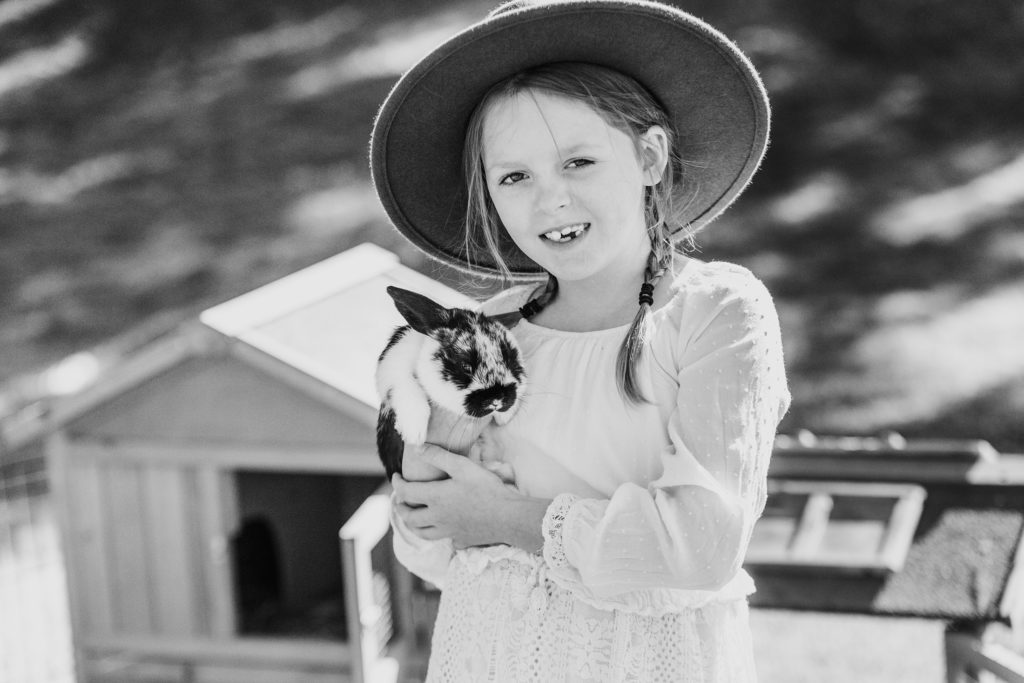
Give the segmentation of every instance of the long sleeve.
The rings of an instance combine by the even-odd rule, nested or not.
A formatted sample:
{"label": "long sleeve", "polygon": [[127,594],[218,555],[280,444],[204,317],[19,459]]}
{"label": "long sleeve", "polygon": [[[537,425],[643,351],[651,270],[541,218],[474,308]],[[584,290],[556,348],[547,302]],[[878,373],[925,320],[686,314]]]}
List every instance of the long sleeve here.
{"label": "long sleeve", "polygon": [[755,520],[763,510],[766,496],[766,474],[777,425],[789,404],[778,321],[770,295],[758,279],[738,267],[704,291],[689,292],[680,305],[679,329],[673,347],[649,360],[652,371],[676,378],[671,390],[658,397],[667,407],[668,445],[660,455],[660,467],[646,486],[626,482],[615,489],[609,499],[581,498],[566,493],[555,498],[545,520],[544,558],[562,583],[577,583],[581,590],[601,599],[634,591],[664,588],[715,591],[727,584],[739,571]]}
{"label": "long sleeve", "polygon": [[444,580],[450,562],[454,554],[454,549],[450,539],[430,540],[422,539],[411,532],[397,515],[392,505],[390,517],[393,534],[393,549],[398,560],[412,573],[443,589]]}

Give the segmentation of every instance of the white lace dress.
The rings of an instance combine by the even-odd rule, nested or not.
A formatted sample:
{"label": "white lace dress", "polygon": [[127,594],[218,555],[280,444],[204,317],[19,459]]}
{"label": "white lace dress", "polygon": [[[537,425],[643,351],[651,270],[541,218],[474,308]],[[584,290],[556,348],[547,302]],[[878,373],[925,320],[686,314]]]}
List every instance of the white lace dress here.
{"label": "white lace dress", "polygon": [[[528,495],[552,499],[543,524],[544,552],[538,556],[504,545],[453,552],[449,542],[421,540],[394,518],[396,554],[410,570],[442,588],[427,681],[445,683],[610,681],[719,683],[755,681],[746,600],[755,587],[741,565],[753,525],[765,504],[767,467],[777,424],[789,404],[777,316],[766,288],[746,270],[731,264],[690,261],[672,284],[671,299],[653,314],[655,330],[640,371],[641,389],[653,402],[638,407],[624,402],[614,380],[615,357],[628,326],[588,333],[559,332],[522,321],[513,330],[525,357],[529,388],[514,420],[493,432],[515,470],[517,485]],[[530,289],[519,286],[485,307],[506,311],[524,303]]]}

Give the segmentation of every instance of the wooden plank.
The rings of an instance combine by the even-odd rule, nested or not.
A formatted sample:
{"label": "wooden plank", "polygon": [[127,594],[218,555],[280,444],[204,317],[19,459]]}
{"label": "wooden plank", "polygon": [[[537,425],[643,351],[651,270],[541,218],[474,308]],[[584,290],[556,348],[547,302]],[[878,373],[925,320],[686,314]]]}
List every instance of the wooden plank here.
{"label": "wooden plank", "polygon": [[301,639],[248,637],[219,639],[120,634],[106,637],[86,636],[83,640],[83,647],[93,656],[118,655],[155,661],[185,661],[200,664],[236,664],[256,666],[271,665],[280,667],[305,666],[347,670],[350,665],[349,647],[342,643]]}
{"label": "wooden plank", "polygon": [[414,642],[416,636],[415,632],[416,624],[413,609],[413,581],[412,574],[399,562],[392,557],[391,567],[392,587],[391,599],[393,608],[396,614],[398,636],[404,641],[410,643]]}
{"label": "wooden plank", "polygon": [[276,667],[258,668],[242,666],[199,665],[194,667],[188,683],[339,683],[350,679],[341,675],[340,671],[336,669],[327,671],[302,668],[291,670]]}
{"label": "wooden plank", "polygon": [[113,623],[116,631],[134,633],[153,633],[152,589],[146,561],[146,533],[143,515],[141,470],[137,465],[117,463],[100,463],[102,494],[104,500],[105,516],[109,531],[108,549],[111,566],[112,590],[114,612]]}
{"label": "wooden plank", "polygon": [[69,475],[70,469],[69,450],[65,433],[61,430],[53,430],[47,437],[44,449],[50,488],[50,497],[53,502],[63,554],[64,570],[67,587],[71,637],[73,649],[73,667],[75,680],[83,680],[83,667],[84,659],[78,644],[84,629],[84,606],[93,586],[83,582],[83,548],[74,526],[76,520],[72,500],[73,479]]}
{"label": "wooden plank", "polygon": [[[1024,454],[985,454],[970,458],[910,456],[891,456],[885,452],[874,453],[820,452],[803,449],[775,449],[770,462],[768,476],[773,479],[831,480],[840,478],[847,481],[870,482],[956,483],[984,484],[998,486],[1021,486],[1024,482]],[[979,445],[979,452],[985,453],[985,448]]]}
{"label": "wooden plank", "polygon": [[84,669],[86,674],[79,680],[91,683],[187,683],[191,681],[186,665],[178,663],[137,661],[131,657],[108,656],[110,657],[94,657],[86,659]]}
{"label": "wooden plank", "polygon": [[1006,582],[999,609],[1000,615],[1017,622],[1024,611],[1024,537],[1019,537],[1014,555],[1011,573]]}
{"label": "wooden plank", "polygon": [[[766,518],[769,524],[767,534],[760,537],[760,541],[752,544],[745,564],[753,568],[807,572],[831,572],[845,574],[888,574],[901,567],[911,543],[921,512],[925,492],[919,485],[912,484],[789,480],[771,480],[769,484],[769,505],[766,509],[775,516]],[[775,527],[782,527],[779,513],[786,513],[789,499],[797,499],[807,497],[789,547],[785,549],[780,541],[773,548],[771,540],[781,541],[783,536]],[[759,536],[756,525],[753,540]]]}
{"label": "wooden plank", "polygon": [[819,436],[802,430],[797,436],[779,435],[775,441],[775,454],[808,454],[841,461],[853,455],[886,460],[899,460],[904,459],[921,462],[931,459],[951,461],[962,461],[973,462],[980,459],[995,460],[1000,455],[988,441],[973,439],[929,439],[917,438],[907,439],[897,434],[877,437],[869,436]]}
{"label": "wooden plank", "polygon": [[222,501],[224,495],[234,495],[223,490],[224,480],[219,469],[213,466],[205,466],[197,471],[199,493],[198,506],[202,540],[201,549],[205,573],[206,602],[209,606],[211,633],[216,638],[233,638],[237,632],[235,601],[230,559],[229,538],[230,531],[225,522]]}
{"label": "wooden plank", "polygon": [[373,475],[383,475],[384,471],[375,450],[367,447],[349,448],[341,445],[336,449],[243,446],[218,443],[181,443],[134,440],[122,440],[112,443],[83,439],[75,442],[75,450],[86,457],[103,462],[141,462],[172,466],[214,466],[221,469],[241,469],[275,471]]}
{"label": "wooden plank", "polygon": [[926,494],[924,489],[908,490],[896,503],[889,521],[880,554],[880,560],[895,573],[902,569],[919,522]]}
{"label": "wooden plank", "polygon": [[922,489],[915,484],[883,482],[857,482],[826,480],[779,479],[769,481],[768,486],[769,495],[777,493],[800,494],[809,494],[819,492],[825,492],[835,496],[863,497],[868,498],[897,498],[910,492]]}
{"label": "wooden plank", "polygon": [[186,498],[190,502],[185,508],[185,520],[189,554],[194,560],[191,566],[196,588],[193,594],[191,608],[196,617],[198,636],[212,636],[214,632],[213,625],[213,616],[210,603],[207,597],[210,571],[207,565],[206,550],[206,543],[200,499],[199,467],[186,467],[181,469],[183,474],[183,487]]}
{"label": "wooden plank", "polygon": [[983,671],[994,674],[1002,681],[1006,683],[1024,683],[1024,657],[1004,646],[997,643],[983,643],[974,652],[971,660],[975,667]]}
{"label": "wooden plank", "polygon": [[968,631],[962,632],[947,630],[945,640],[947,683],[972,683],[978,679],[980,674],[986,673],[993,674],[1005,683],[1024,683],[1024,657],[997,643],[985,642],[980,634]]}
{"label": "wooden plank", "polygon": [[93,460],[80,454],[75,444],[67,444],[68,479],[75,484],[69,488],[70,535],[73,540],[69,550],[79,571],[73,578],[76,587],[75,592],[81,597],[77,622],[81,632],[108,634],[113,633],[115,608],[114,604],[109,532],[104,506],[104,488],[99,465]]}
{"label": "wooden plank", "polygon": [[801,518],[789,550],[793,558],[805,558],[810,557],[817,553],[820,547],[829,523],[829,519],[833,506],[833,497],[827,493],[818,491],[809,495],[801,514]]}
{"label": "wooden plank", "polygon": [[180,636],[195,635],[199,632],[198,616],[195,612],[196,593],[200,588],[194,566],[198,560],[189,539],[190,527],[187,520],[187,510],[192,504],[185,487],[185,474],[179,466],[148,465],[143,471],[145,521],[147,532],[146,554],[151,583],[151,601],[154,607],[153,618],[155,633]]}
{"label": "wooden plank", "polygon": [[342,551],[342,569],[345,591],[353,680],[359,682],[393,683],[397,676],[398,668],[396,659],[381,656],[376,627],[377,623],[383,616],[374,596],[371,552],[387,533],[390,527],[390,501],[389,486],[385,485],[368,498],[343,526],[339,533]]}

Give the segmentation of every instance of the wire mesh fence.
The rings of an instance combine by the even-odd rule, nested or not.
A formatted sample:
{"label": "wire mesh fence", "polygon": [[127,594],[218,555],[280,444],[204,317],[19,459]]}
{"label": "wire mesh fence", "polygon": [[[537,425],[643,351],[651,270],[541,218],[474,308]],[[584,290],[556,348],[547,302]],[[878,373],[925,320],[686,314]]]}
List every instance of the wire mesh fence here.
{"label": "wire mesh fence", "polygon": [[41,458],[5,463],[0,459],[0,683],[72,683],[75,679],[71,641],[67,589],[57,524],[47,482],[45,461]]}

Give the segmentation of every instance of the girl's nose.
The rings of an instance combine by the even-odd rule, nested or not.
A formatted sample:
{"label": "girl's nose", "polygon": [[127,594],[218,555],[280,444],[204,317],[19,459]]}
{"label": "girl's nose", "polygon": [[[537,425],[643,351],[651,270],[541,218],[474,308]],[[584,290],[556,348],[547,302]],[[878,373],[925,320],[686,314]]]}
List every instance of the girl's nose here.
{"label": "girl's nose", "polygon": [[569,206],[572,202],[572,197],[569,186],[565,179],[560,176],[556,176],[546,180],[541,186],[540,193],[540,204],[542,209],[546,211],[555,211]]}

